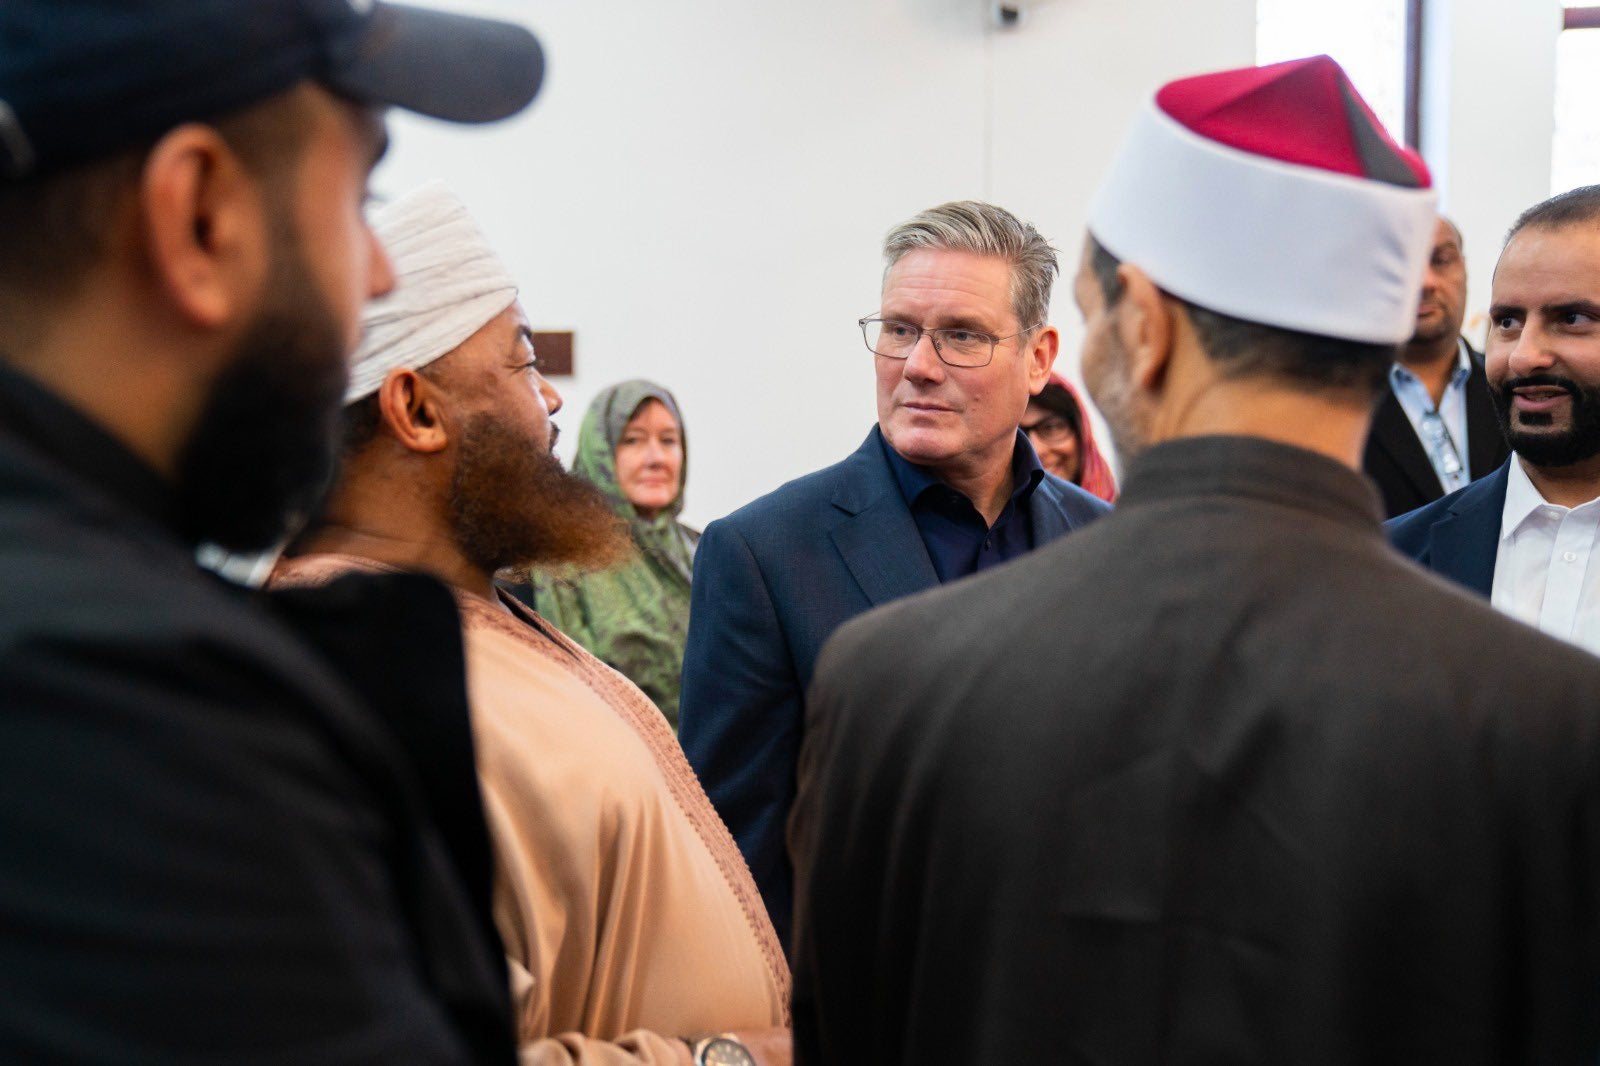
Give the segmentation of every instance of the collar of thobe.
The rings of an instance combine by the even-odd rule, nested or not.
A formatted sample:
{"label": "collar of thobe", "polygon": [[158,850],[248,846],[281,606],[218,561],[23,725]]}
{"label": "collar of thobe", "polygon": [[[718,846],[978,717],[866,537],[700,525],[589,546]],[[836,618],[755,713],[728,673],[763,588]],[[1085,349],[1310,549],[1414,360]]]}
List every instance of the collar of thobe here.
{"label": "collar of thobe", "polygon": [[1375,487],[1356,471],[1320,453],[1258,437],[1217,435],[1179,438],[1152,447],[1131,462],[1118,503],[1119,508],[1184,497],[1207,496],[1243,497],[1287,506],[1379,534],[1382,510]]}

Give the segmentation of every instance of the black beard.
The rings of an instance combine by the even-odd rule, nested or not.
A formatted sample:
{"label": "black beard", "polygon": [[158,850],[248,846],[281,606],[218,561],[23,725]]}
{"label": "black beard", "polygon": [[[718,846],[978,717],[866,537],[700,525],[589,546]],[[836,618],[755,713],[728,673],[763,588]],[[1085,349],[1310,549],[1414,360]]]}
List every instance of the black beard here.
{"label": "black beard", "polygon": [[551,453],[540,449],[492,415],[480,413],[466,420],[450,485],[449,510],[454,538],[466,559],[489,576],[503,569],[568,564],[583,569],[600,569],[622,560],[633,542],[626,526],[604,495],[586,480],[565,470]]}
{"label": "black beard", "polygon": [[261,551],[280,543],[295,521],[311,513],[328,486],[333,468],[339,414],[348,372],[341,329],[307,272],[296,240],[280,233],[275,241],[275,259],[263,310],[241,341],[231,362],[222,371],[179,458],[176,489],[181,531],[194,543],[210,542],[235,553]]}
{"label": "black beard", "polygon": [[[1582,386],[1572,379],[1551,374],[1539,374],[1508,379],[1498,386],[1491,384],[1490,393],[1497,419],[1513,451],[1537,467],[1565,467],[1584,461],[1600,454],[1600,388]],[[1526,427],[1551,427],[1555,422],[1549,413],[1523,414],[1517,416],[1517,424],[1513,426],[1511,407],[1513,389],[1527,386],[1545,386],[1562,388],[1571,396],[1571,424],[1564,429],[1544,432],[1529,432]]]}

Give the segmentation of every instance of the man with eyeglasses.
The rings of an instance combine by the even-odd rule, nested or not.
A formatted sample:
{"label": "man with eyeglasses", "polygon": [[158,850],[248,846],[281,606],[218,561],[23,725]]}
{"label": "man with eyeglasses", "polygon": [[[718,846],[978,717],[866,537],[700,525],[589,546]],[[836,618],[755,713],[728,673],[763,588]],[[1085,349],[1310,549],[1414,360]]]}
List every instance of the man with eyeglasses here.
{"label": "man with eyeglasses", "polygon": [[878,422],[857,451],[840,463],[792,482],[707,527],[698,549],[683,677],[680,735],[684,749],[753,871],[775,926],[786,943],[791,903],[791,867],[784,839],[812,667],[824,642],[839,625],[868,609],[1001,564],[1079,527],[1105,511],[1105,503],[1044,471],[1019,425],[1029,398],[1046,384],[1059,347],[1059,333],[1045,321],[1058,264],[1055,251],[1034,228],[994,205],[966,200],[927,210],[889,232],[884,248],[886,267],[880,309],[859,322],[877,377]]}
{"label": "man with eyeglasses", "polygon": [[1600,186],[1589,186],[1559,195],[1529,209],[1515,222],[1494,273],[1486,359],[1491,404],[1514,455],[1491,475],[1389,524],[1391,539],[1401,551],[1491,600],[1495,607],[1550,634],[1600,654],[1600,486]]}
{"label": "man with eyeglasses", "polygon": [[1436,222],[1432,248],[1424,274],[1413,335],[1401,348],[1389,375],[1389,385],[1377,407],[1363,457],[1363,470],[1378,486],[1388,518],[1407,513],[1494,471],[1504,460],[1509,451],[1491,405],[1482,356],[1460,334],[1466,301],[1467,275],[1460,233],[1451,221],[1441,217]]}

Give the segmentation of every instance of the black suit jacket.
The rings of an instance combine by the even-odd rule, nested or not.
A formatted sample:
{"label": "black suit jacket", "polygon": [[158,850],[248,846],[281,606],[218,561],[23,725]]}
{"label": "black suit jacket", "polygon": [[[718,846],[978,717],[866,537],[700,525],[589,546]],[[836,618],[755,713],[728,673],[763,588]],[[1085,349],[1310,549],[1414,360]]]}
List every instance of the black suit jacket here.
{"label": "black suit jacket", "polygon": [[[1421,442],[1391,387],[1386,387],[1376,408],[1363,459],[1363,470],[1377,485],[1383,500],[1385,516],[1392,519],[1440,498],[1445,492]],[[1474,480],[1487,475],[1505,460],[1509,450],[1490,400],[1483,355],[1467,345],[1471,371],[1465,389],[1469,476]]]}
{"label": "black suit jacket", "polygon": [[1600,660],[1502,616],[1479,599],[1419,570],[1384,543],[1371,487],[1351,470],[1311,453],[1254,439],[1217,437],[1157,445],[1131,465],[1116,509],[1101,521],[991,573],[894,603],[843,626],[821,655],[811,693],[792,831],[796,870],[793,1019],[797,1063],[1114,1063],[1120,1066],[1595,1063],[1600,1034]]}
{"label": "black suit jacket", "polygon": [[[792,800],[805,694],[818,653],[836,627],[868,609],[938,585],[937,575],[883,449],[880,431],[875,425],[861,446],[842,462],[787,484],[708,526],[697,549],[680,707],[680,737],[685,753],[748,862],[781,940],[788,942],[792,872],[784,841],[784,826]],[[1034,545],[1042,546],[1106,512],[1108,505],[1064,480],[1046,474],[1029,501]]]}

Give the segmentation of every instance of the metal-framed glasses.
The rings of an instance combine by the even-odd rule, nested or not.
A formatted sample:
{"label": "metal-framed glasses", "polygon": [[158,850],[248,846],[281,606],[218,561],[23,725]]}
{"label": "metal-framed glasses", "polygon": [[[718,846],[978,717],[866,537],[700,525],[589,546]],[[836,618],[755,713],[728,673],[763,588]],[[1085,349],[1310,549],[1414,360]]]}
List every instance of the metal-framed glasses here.
{"label": "metal-framed glasses", "polygon": [[902,360],[907,359],[924,334],[928,335],[940,360],[952,367],[977,368],[989,365],[1000,342],[1025,335],[1039,326],[1032,326],[1011,335],[998,337],[988,333],[965,328],[927,328],[896,320],[870,316],[858,320],[868,349],[878,356]]}

